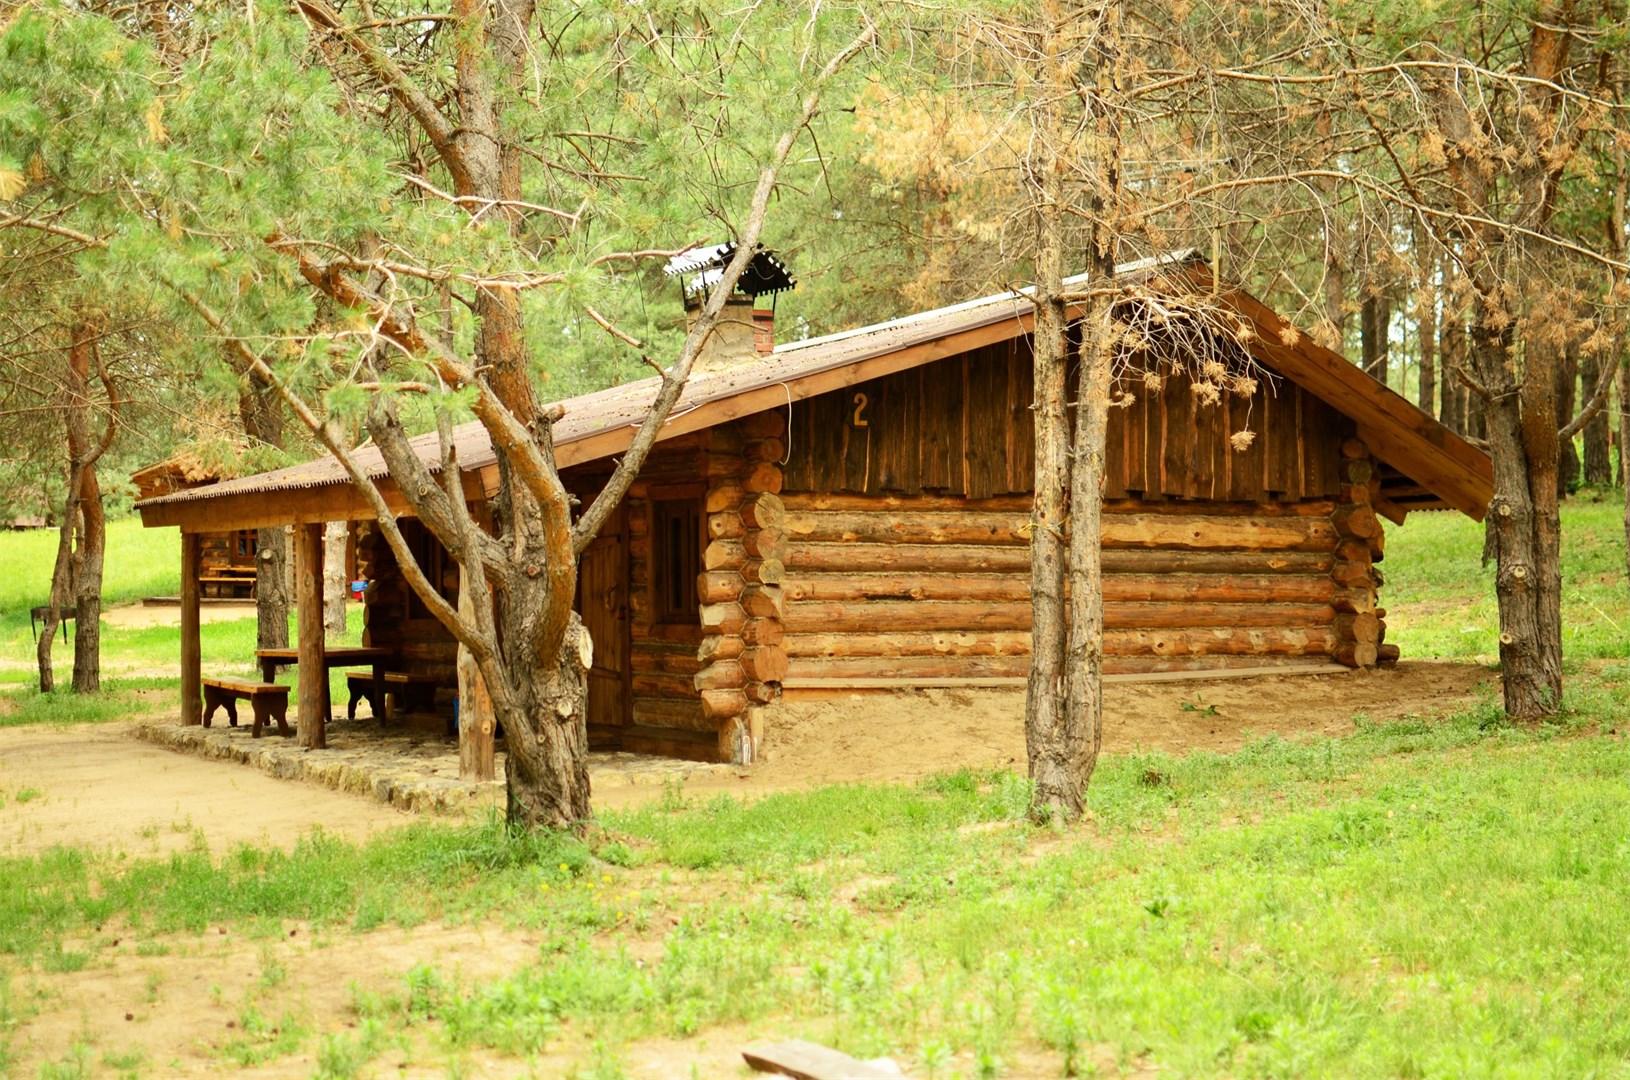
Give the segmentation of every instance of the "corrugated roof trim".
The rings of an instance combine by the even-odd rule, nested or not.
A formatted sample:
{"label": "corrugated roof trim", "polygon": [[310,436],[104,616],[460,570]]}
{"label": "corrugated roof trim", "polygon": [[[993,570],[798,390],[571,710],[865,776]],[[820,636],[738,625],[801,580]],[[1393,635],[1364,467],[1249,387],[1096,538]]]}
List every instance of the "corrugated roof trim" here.
{"label": "corrugated roof trim", "polygon": [[[670,419],[676,419],[697,408],[727,398],[839,368],[955,334],[1030,315],[1033,286],[910,315],[874,325],[777,346],[770,361],[706,375],[693,375]],[[654,377],[558,402],[566,413],[553,427],[554,444],[562,446],[643,421],[660,382]],[[326,457],[308,463],[143,500],[137,508],[252,493],[305,489],[350,482],[338,459]],[[477,470],[497,461],[487,431],[478,421],[455,426],[454,444],[461,471]],[[1117,266],[1117,277],[1166,269],[1193,261],[1193,249]],[[410,445],[433,473],[440,470],[440,450],[436,433],[414,436]],[[378,480],[389,474],[378,448],[367,445],[352,455],[366,476]],[[1085,283],[1087,274],[1066,278],[1066,287]]]}

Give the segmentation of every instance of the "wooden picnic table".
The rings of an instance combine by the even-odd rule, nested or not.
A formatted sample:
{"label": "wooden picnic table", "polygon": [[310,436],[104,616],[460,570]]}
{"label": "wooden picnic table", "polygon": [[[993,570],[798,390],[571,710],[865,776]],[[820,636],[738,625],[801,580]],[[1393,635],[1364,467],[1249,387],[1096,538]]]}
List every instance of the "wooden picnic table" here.
{"label": "wooden picnic table", "polygon": [[[332,716],[331,694],[327,676],[329,670],[336,667],[350,667],[371,666],[377,702],[383,701],[385,689],[385,666],[398,655],[395,649],[380,647],[360,647],[339,646],[324,648],[323,701],[325,720]],[[296,648],[256,649],[256,658],[261,668],[264,682],[274,682],[277,667],[283,665],[298,666],[300,651]]]}

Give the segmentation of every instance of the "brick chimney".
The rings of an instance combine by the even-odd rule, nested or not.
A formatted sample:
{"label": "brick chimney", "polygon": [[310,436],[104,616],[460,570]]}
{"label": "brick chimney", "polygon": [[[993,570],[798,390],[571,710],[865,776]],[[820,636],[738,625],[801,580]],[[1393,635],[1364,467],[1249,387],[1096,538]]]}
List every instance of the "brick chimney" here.
{"label": "brick chimney", "polygon": [[[713,374],[769,361],[773,353],[774,298],[780,292],[789,290],[796,285],[787,268],[771,252],[758,248],[727,301],[720,318],[698,356],[693,370],[698,374]],[[734,242],[692,250],[671,259],[664,271],[671,276],[685,276],[684,290],[687,330],[695,325],[714,285],[737,249]]]}

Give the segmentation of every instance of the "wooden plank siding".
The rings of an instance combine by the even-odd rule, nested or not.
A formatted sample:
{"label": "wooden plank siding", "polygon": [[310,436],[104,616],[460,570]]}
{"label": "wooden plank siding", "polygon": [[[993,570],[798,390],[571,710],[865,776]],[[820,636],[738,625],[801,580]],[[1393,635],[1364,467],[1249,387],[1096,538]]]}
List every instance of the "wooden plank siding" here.
{"label": "wooden plank siding", "polygon": [[[791,446],[784,479],[788,491],[907,495],[921,493],[959,494],[975,500],[1030,491],[1034,467],[1033,382],[1028,339],[1016,339],[807,399],[791,406]],[[1331,498],[1338,492],[1339,445],[1356,431],[1352,421],[1287,379],[1263,379],[1249,398],[1231,395],[1209,405],[1195,394],[1187,374],[1169,375],[1153,390],[1134,372],[1115,387],[1114,400],[1130,402],[1110,409],[1105,497],[1260,502]],[[1246,450],[1235,450],[1229,438],[1244,429],[1255,434]]]}

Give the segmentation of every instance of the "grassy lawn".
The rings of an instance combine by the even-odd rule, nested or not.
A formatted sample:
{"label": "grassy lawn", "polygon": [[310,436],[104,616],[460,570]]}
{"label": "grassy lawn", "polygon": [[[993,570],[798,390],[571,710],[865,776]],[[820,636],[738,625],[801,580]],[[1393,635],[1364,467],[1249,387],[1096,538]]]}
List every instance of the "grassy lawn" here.
{"label": "grassy lawn", "polygon": [[[1366,724],[1347,738],[1258,742],[1237,753],[1106,757],[1092,783],[1090,820],[1062,834],[1025,824],[1027,781],[1010,773],[954,773],[913,786],[843,785],[755,800],[697,799],[677,789],[641,809],[607,814],[590,840],[509,836],[497,823],[419,823],[359,845],[314,832],[289,853],[247,846],[215,858],[202,849],[162,859],[101,854],[73,846],[0,862],[0,1073],[20,1042],[53,974],[115,967],[129,951],[197,948],[225,925],[261,944],[261,980],[247,998],[224,1003],[235,1026],[211,1044],[221,1069],[283,1061],[296,1075],[390,1075],[405,1063],[450,1074],[623,1076],[661,1046],[678,1060],[697,1047],[801,1035],[865,1057],[888,1053],[918,1076],[1118,1075],[1156,1070],[1176,1076],[1622,1076],[1630,1071],[1630,712],[1630,634],[1617,504],[1573,501],[1565,519],[1570,683],[1567,712],[1551,725],[1512,727],[1491,706],[1447,719]],[[1416,515],[1387,548],[1389,635],[1411,657],[1493,658],[1493,606],[1476,528],[1448,515]],[[340,1015],[303,1010],[284,985],[301,979],[286,947],[292,930],[334,943],[452,924],[527,935],[531,957],[501,977],[471,977],[430,948],[402,978],[368,983],[362,971]],[[40,1075],[166,1074],[166,1062],[137,1060],[113,1038],[90,1038]]]}

